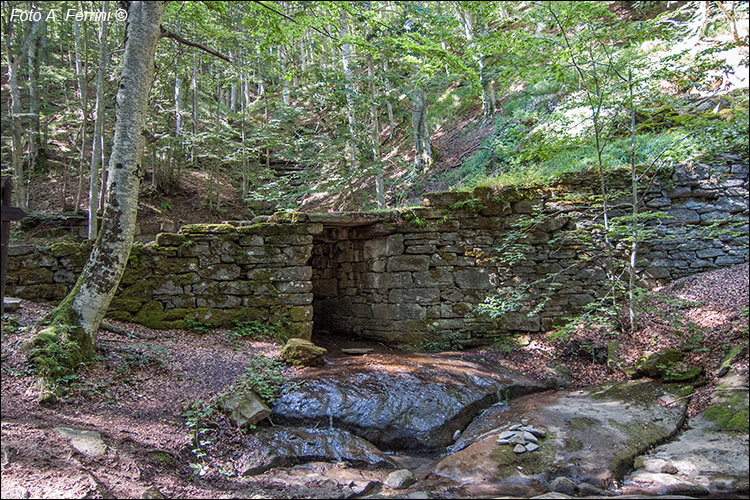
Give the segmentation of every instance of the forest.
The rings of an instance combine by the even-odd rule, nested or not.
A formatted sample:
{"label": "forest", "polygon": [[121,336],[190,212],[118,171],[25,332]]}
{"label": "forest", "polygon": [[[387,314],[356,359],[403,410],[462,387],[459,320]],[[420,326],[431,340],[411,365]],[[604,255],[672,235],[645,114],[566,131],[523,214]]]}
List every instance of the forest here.
{"label": "forest", "polygon": [[1,1],[0,159],[2,166],[2,498],[376,498],[595,497],[613,495],[746,497],[748,491],[748,186],[750,99],[748,1],[357,1],[129,1]]}

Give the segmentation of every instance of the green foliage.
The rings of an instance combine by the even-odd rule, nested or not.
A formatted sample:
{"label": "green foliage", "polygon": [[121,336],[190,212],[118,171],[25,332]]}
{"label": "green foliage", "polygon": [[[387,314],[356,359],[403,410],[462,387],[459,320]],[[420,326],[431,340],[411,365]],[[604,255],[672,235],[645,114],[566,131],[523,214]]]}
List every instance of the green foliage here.
{"label": "green foliage", "polygon": [[210,418],[214,415],[216,408],[214,404],[209,404],[200,399],[194,401],[190,401],[184,404],[182,416],[185,420],[185,424],[188,428],[189,432],[188,436],[190,440],[190,452],[198,462],[191,462],[190,466],[193,470],[194,475],[199,476],[203,476],[208,472],[209,467],[205,462],[207,455],[206,447],[213,443],[209,435],[211,428],[211,423]]}
{"label": "green foliage", "polygon": [[454,332],[438,334],[430,330],[417,344],[400,344],[396,347],[400,349],[409,351],[433,353],[458,350],[462,349],[461,336],[459,332]]}
{"label": "green foliage", "polygon": [[424,219],[420,217],[412,210],[408,210],[403,212],[403,217],[414,226],[418,228],[424,227],[428,224]]}
{"label": "green foliage", "polygon": [[253,391],[267,403],[272,404],[282,391],[282,387],[286,382],[288,387],[292,387],[287,383],[287,378],[283,373],[286,367],[283,362],[269,358],[263,355],[260,355],[248,361],[245,372],[238,382],[232,386],[231,390],[226,392],[235,394],[247,391]]}
{"label": "green foliage", "polygon": [[200,335],[203,335],[211,332],[214,329],[210,326],[205,324],[199,320],[193,317],[189,317],[185,319],[185,329],[191,331]]}
{"label": "green foliage", "polygon": [[225,334],[230,344],[236,347],[239,346],[243,339],[248,339],[254,341],[271,341],[277,343],[283,343],[284,331],[284,324],[280,321],[270,324],[255,320],[256,321],[235,321],[235,328]]}

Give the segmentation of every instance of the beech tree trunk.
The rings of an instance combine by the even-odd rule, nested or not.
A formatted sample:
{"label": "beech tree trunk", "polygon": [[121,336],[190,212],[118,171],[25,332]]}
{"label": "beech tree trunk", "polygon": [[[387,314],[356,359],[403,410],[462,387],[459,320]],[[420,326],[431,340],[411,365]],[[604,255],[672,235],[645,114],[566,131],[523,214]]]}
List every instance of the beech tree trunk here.
{"label": "beech tree trunk", "polygon": [[[8,79],[10,99],[11,134],[11,154],[14,176],[14,185],[13,200],[16,205],[23,209],[27,209],[26,182],[23,165],[22,148],[22,137],[23,131],[20,119],[21,109],[21,98],[18,83],[18,68],[20,57],[14,53],[11,46],[13,23],[12,17],[4,26],[4,33],[3,40],[5,44],[8,72]],[[26,37],[19,54],[23,54],[27,51],[32,39],[33,26]]]}
{"label": "beech tree trunk", "polygon": [[82,112],[81,141],[81,147],[78,171],[78,185],[74,210],[74,214],[78,214],[80,207],[83,185],[82,181],[83,177],[83,166],[86,157],[85,150],[87,142],[88,112],[87,79],[87,65],[85,61],[87,50],[87,38],[85,26],[82,37],[81,35],[77,18],[74,18],[75,56],[75,68],[78,79],[79,95]]}
{"label": "beech tree trunk", "polygon": [[[29,81],[29,106],[30,116],[28,178],[30,182],[32,173],[39,159],[41,130],[40,123],[40,104],[39,85],[40,65],[39,56],[44,28],[45,22],[44,14],[42,19],[33,23],[31,31],[31,40],[28,49]],[[26,203],[28,207],[30,190],[26,189]]]}
{"label": "beech tree trunk", "polygon": [[[479,51],[474,36],[474,20],[471,12],[461,7],[460,3],[456,2],[455,7],[464,29],[465,38],[473,52],[472,56],[479,70],[479,75],[484,116],[492,116],[496,111],[496,98],[491,78],[487,78],[484,58],[484,54]],[[486,26],[482,32],[486,35]]]}
{"label": "beech tree trunk", "polygon": [[[355,144],[356,139],[354,94],[353,79],[351,67],[352,48],[350,42],[343,42],[341,46],[343,72],[345,76],[345,85],[347,105],[347,116],[348,128],[350,137],[347,146],[347,155],[349,160],[349,164],[352,170],[357,170],[359,166],[357,159]],[[348,17],[345,11],[341,10],[341,19],[340,36],[342,40],[348,38]]]}
{"label": "beech tree trunk", "polygon": [[107,42],[109,27],[106,17],[110,3],[105,0],[102,7],[102,12],[106,15],[101,19],[99,39],[100,46],[97,70],[94,135],[92,149],[92,158],[90,170],[88,230],[88,239],[96,239],[98,232],[98,223],[97,214],[99,203],[99,169],[103,146],[103,124],[104,118],[103,109],[104,105],[103,96],[103,79],[106,66]]}
{"label": "beech tree trunk", "polygon": [[373,160],[375,168],[375,178],[377,205],[379,209],[386,209],[383,170],[380,155],[379,123],[377,111],[374,73],[373,64],[373,58],[371,54],[368,57],[368,75],[370,95],[370,101],[371,135]]}
{"label": "beech tree trunk", "polygon": [[144,133],[148,98],[154,75],[154,54],[161,34],[160,25],[164,9],[164,2],[136,1],[130,2],[121,76],[116,100],[117,108],[115,130],[107,186],[107,194],[101,230],[88,261],[72,291],[52,312],[48,318],[52,326],[38,334],[34,345],[56,342],[66,351],[59,363],[65,363],[72,372],[79,363],[93,359],[97,331],[117,288],[126,265],[134,237],[141,168],[141,158],[145,140]]}
{"label": "beech tree trunk", "polygon": [[430,140],[430,136],[427,123],[427,107],[426,94],[423,87],[416,88],[413,97],[413,104],[412,113],[415,148],[415,166],[418,172],[425,172],[432,164],[432,153]]}

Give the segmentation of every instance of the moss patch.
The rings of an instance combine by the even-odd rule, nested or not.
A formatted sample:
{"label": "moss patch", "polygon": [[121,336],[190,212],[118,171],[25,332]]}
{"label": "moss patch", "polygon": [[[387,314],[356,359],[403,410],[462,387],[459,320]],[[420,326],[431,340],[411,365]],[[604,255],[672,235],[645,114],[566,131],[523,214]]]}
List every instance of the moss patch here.
{"label": "moss patch", "polygon": [[222,234],[235,233],[237,229],[236,227],[229,224],[190,224],[182,226],[181,231],[182,234]]}
{"label": "moss patch", "polygon": [[652,446],[659,444],[670,435],[670,431],[660,426],[647,422],[631,422],[623,424],[610,419],[610,425],[619,429],[626,433],[629,438],[625,444],[626,449],[616,454],[611,465],[610,470],[614,478],[621,480],[627,473],[633,469],[635,458],[640,455]]}
{"label": "moss patch", "polygon": [[748,409],[748,393],[734,392],[726,401],[709,407],[704,412],[705,417],[715,422],[716,426],[721,430],[738,431],[747,433],[749,431],[748,420],[750,416]]}

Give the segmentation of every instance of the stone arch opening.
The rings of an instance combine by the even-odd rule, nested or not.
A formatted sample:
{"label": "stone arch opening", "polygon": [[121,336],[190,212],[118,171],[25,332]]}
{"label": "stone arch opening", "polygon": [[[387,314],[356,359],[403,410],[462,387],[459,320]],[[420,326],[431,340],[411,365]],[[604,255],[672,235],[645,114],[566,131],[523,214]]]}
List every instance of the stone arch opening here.
{"label": "stone arch opening", "polygon": [[387,302],[388,292],[380,281],[380,276],[386,269],[386,257],[383,251],[387,245],[388,233],[376,214],[327,214],[322,216],[323,230],[314,236],[310,265],[312,269],[313,321],[312,340],[319,345],[338,343],[388,340],[382,333],[388,331],[388,318],[382,315],[378,319],[378,307]]}

